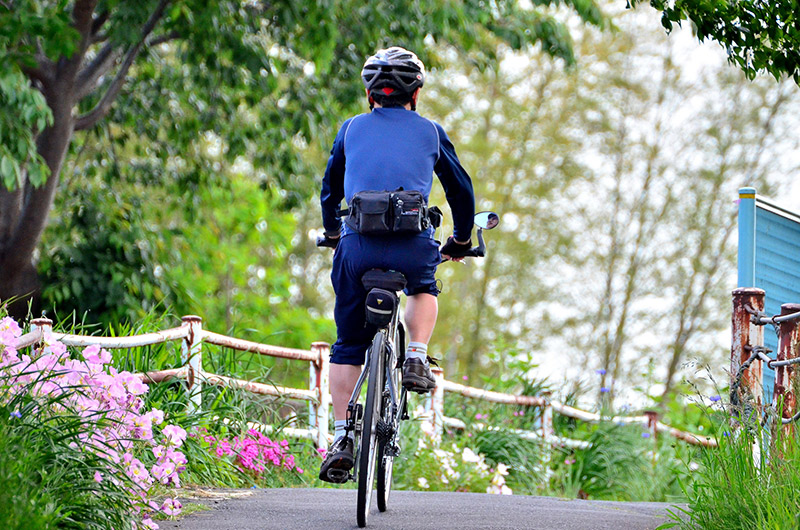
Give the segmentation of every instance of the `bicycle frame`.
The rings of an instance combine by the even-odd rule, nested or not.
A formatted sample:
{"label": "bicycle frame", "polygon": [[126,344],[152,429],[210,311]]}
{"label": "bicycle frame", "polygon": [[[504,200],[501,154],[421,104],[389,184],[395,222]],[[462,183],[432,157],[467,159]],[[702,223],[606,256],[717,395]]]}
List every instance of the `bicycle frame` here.
{"label": "bicycle frame", "polygon": [[[377,333],[385,333],[387,349],[384,365],[385,369],[385,379],[392,404],[391,416],[389,423],[395,430],[393,438],[396,438],[399,415],[403,410],[405,403],[400,403],[399,392],[391,375],[391,371],[398,365],[398,354],[396,344],[398,332],[401,327],[399,320],[399,306],[394,312],[388,326],[377,331]],[[361,372],[348,402],[346,431],[353,431],[356,441],[360,439],[362,427],[363,411],[358,403],[363,387],[370,374],[370,356],[367,355]],[[354,467],[353,480],[358,480],[358,459]]]}

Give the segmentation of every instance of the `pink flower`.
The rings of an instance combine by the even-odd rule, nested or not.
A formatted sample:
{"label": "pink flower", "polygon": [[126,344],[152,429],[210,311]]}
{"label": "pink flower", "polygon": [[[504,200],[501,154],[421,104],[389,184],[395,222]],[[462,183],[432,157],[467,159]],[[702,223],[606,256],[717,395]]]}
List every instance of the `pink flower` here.
{"label": "pink flower", "polygon": [[87,363],[98,364],[108,364],[111,360],[111,354],[106,350],[101,350],[99,345],[94,344],[86,347],[81,354]]}
{"label": "pink flower", "polygon": [[154,424],[159,425],[164,422],[164,412],[158,409],[153,409],[146,414],[149,416]]}
{"label": "pink flower", "polygon": [[103,479],[103,475],[99,471],[95,471],[94,475],[93,480],[98,483],[101,483]]}
{"label": "pink flower", "polygon": [[176,471],[176,465],[172,462],[168,461],[163,464],[158,464],[152,467],[152,475],[163,484],[167,484],[172,476]]}
{"label": "pink flower", "polygon": [[168,444],[180,447],[185,439],[187,434],[185,430],[179,426],[175,425],[167,425],[162,431],[166,439]]}
{"label": "pink flower", "polygon": [[182,508],[182,504],[176,499],[166,498],[160,510],[167,515],[172,516],[176,516],[181,512]]}
{"label": "pink flower", "polygon": [[22,330],[14,319],[10,317],[5,317],[0,320],[0,344],[13,347],[16,343],[16,339],[22,335]]}
{"label": "pink flower", "polygon": [[153,530],[158,530],[159,526],[149,517],[147,517],[142,520],[142,525],[146,528]]}
{"label": "pink flower", "polygon": [[126,371],[124,371],[119,373],[118,378],[126,388],[128,392],[129,392],[135,396],[141,395],[148,392],[148,387],[142,381],[139,376]]}

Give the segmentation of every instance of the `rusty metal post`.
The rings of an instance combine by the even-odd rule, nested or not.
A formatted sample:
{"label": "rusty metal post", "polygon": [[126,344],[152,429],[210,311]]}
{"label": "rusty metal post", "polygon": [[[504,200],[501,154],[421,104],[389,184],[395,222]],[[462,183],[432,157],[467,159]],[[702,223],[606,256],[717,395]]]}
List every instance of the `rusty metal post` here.
{"label": "rusty metal post", "polygon": [[751,311],[764,311],[764,290],[756,288],[739,288],[732,291],[733,301],[732,330],[731,363],[731,393],[730,400],[732,405],[735,409],[733,413],[746,421],[754,418],[758,424],[763,407],[762,366],[760,361],[753,362],[750,367],[744,370],[739,381],[736,379],[741,367],[751,356],[753,347],[763,345],[763,326],[759,326],[751,322]]}
{"label": "rusty metal post", "polygon": [[658,447],[657,434],[658,412],[651,410],[645,410],[644,414],[646,418],[649,437],[652,438],[653,444],[654,446],[652,456],[652,464],[655,469],[657,462]]}
{"label": "rusty metal post", "polygon": [[52,327],[53,321],[47,318],[37,318],[30,321],[32,331],[42,330],[41,331],[44,336],[44,334],[52,332]]}
{"label": "rusty metal post", "polygon": [[757,288],[749,287],[735,289],[732,293],[733,301],[731,361],[731,429],[736,430],[744,423],[753,434],[752,455],[754,464],[758,470],[762,465],[762,448],[766,445],[763,439],[765,435],[760,423],[763,412],[762,361],[756,360],[740,374],[740,370],[751,357],[754,347],[763,345],[763,327],[752,323],[752,311],[763,312],[765,291]]}
{"label": "rusty metal post", "polygon": [[202,318],[195,315],[182,316],[182,325],[189,328],[187,336],[182,342],[181,355],[182,363],[188,366],[188,396],[189,398],[188,409],[190,413],[197,413],[201,411],[202,407]]}
{"label": "rusty metal post", "polygon": [[309,422],[311,429],[316,432],[315,440],[318,448],[328,448],[329,418],[331,402],[329,383],[329,364],[330,344],[323,342],[313,342],[310,350],[317,355],[317,362],[310,362],[309,378],[309,389],[316,392],[317,398],[317,403],[309,402]]}
{"label": "rusty metal post", "polygon": [[[781,417],[787,419],[793,417],[798,411],[796,391],[800,382],[796,381],[796,377],[800,374],[793,364],[775,368],[774,406],[781,412]],[[777,361],[784,361],[800,357],[800,319],[793,319],[779,323],[779,343],[777,357]],[[800,312],[800,304],[782,304],[781,309],[781,315],[785,315]],[[790,434],[794,432],[794,425],[790,423],[783,426],[784,434]]]}
{"label": "rusty metal post", "polygon": [[650,436],[655,440],[657,436],[657,432],[658,412],[650,410],[645,410],[644,414],[647,419],[647,426]]}

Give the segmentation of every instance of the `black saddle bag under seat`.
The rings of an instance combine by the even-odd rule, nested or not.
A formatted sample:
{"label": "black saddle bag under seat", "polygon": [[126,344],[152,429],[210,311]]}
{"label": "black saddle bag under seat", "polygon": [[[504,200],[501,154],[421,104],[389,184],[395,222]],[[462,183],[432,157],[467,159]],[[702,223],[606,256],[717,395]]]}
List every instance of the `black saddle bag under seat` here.
{"label": "black saddle bag under seat", "polygon": [[380,328],[388,326],[397,307],[399,301],[396,294],[387,290],[377,288],[373,288],[369,292],[366,299],[366,318],[367,322]]}
{"label": "black saddle bag under seat", "polygon": [[396,191],[364,191],[355,194],[350,202],[350,207],[345,221],[349,227],[361,234],[369,235],[398,234],[419,234],[429,227],[428,208],[424,197],[421,192],[413,190],[398,190]]}

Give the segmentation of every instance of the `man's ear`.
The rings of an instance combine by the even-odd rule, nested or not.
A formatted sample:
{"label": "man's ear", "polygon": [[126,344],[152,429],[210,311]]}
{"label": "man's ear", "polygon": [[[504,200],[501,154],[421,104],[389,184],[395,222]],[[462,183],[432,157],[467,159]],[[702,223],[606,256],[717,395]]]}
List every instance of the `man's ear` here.
{"label": "man's ear", "polygon": [[418,87],[414,92],[412,95],[412,100],[414,104],[415,107],[417,103],[420,91],[421,91],[421,87]]}

